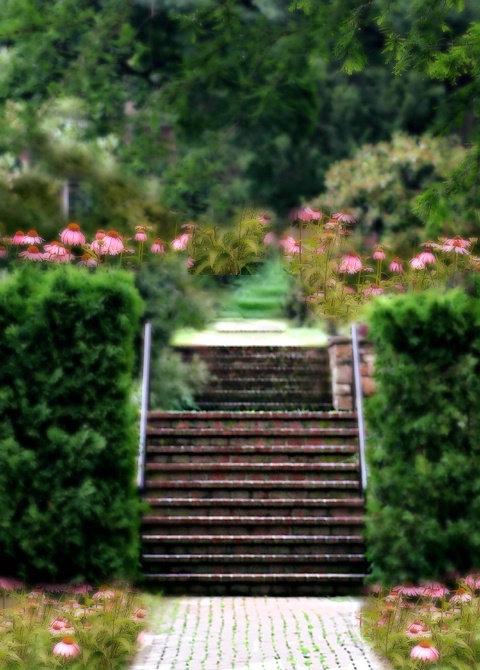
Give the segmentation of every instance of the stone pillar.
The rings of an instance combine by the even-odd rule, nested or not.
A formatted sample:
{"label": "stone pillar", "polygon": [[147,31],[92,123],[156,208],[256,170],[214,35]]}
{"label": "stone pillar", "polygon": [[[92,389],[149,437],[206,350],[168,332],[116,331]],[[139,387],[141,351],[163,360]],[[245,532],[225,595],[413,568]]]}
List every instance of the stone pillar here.
{"label": "stone pillar", "polygon": [[[336,411],[353,411],[355,407],[355,391],[353,367],[353,358],[351,337],[339,336],[334,336],[329,339],[329,354],[332,386],[333,406]],[[360,366],[363,394],[365,398],[375,393],[375,385],[373,377],[374,369],[374,355],[372,345],[362,337],[359,337],[360,359]]]}

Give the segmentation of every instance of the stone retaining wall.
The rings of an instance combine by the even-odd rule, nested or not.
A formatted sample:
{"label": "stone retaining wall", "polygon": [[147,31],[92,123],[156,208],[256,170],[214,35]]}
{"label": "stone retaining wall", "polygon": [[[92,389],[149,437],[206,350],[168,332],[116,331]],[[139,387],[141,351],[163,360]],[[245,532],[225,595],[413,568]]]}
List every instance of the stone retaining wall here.
{"label": "stone retaining wall", "polygon": [[[334,336],[329,339],[329,352],[332,386],[333,406],[336,411],[351,411],[355,409],[355,390],[353,364],[352,342],[350,337],[340,336]],[[364,397],[372,395],[375,391],[375,383],[373,378],[374,368],[374,355],[372,345],[362,337],[359,337],[362,388]]]}

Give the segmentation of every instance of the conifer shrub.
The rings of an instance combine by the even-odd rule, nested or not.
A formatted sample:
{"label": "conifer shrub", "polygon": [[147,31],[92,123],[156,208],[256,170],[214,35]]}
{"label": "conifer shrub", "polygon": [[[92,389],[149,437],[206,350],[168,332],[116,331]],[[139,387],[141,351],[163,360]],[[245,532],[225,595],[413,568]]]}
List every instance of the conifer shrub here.
{"label": "conifer shrub", "polygon": [[369,464],[366,533],[368,559],[372,562],[372,580],[388,585],[402,581],[441,578],[454,571],[465,572],[480,565],[480,302],[456,289],[443,295],[432,293],[411,294],[375,301],[369,313],[370,334],[376,353],[376,395],[368,400],[366,408],[368,435],[367,459]]}
{"label": "conifer shrub", "polygon": [[2,572],[30,580],[97,580],[109,577],[134,577],[137,568],[139,509],[135,488],[135,460],[137,445],[137,415],[130,402],[135,339],[143,304],[134,286],[134,278],[120,271],[90,273],[82,268],[59,267],[43,271],[31,266],[22,268],[0,283],[0,509],[0,563]]}

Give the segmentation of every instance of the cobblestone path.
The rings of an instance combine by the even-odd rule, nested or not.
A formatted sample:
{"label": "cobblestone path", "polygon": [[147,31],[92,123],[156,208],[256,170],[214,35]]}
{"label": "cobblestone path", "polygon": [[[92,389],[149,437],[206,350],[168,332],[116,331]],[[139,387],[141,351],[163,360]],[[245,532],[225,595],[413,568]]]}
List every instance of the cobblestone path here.
{"label": "cobblestone path", "polygon": [[159,609],[154,615],[152,644],[141,651],[130,670],[385,670],[385,666],[376,659],[361,639],[358,620],[355,615],[361,605],[361,598],[313,598],[238,597],[190,597],[164,598]]}

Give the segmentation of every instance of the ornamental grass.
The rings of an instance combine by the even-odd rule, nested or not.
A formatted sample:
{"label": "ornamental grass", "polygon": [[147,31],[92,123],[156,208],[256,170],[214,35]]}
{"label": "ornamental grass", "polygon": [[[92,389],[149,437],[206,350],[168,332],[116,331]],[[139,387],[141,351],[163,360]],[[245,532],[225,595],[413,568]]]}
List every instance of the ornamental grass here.
{"label": "ornamental grass", "polygon": [[480,667],[480,574],[475,573],[463,578],[457,578],[450,587],[438,582],[424,582],[418,585],[408,584],[397,585],[390,590],[380,587],[371,587],[370,594],[360,616],[363,635],[371,643],[378,654],[389,663],[394,670],[412,670],[431,666],[438,670],[469,670]]}
{"label": "ornamental grass", "polygon": [[47,670],[67,667],[73,670],[120,670],[127,667],[139,647],[151,643],[151,635],[145,631],[147,610],[139,594],[126,584],[117,582],[94,589],[88,584],[69,585],[49,584],[40,584],[31,589],[16,580],[0,577],[0,667],[5,670]]}

